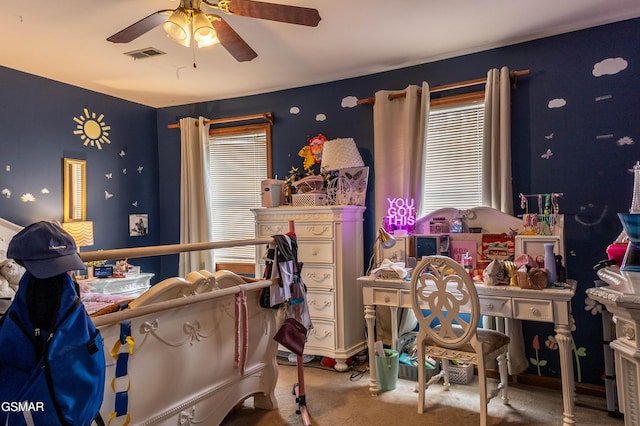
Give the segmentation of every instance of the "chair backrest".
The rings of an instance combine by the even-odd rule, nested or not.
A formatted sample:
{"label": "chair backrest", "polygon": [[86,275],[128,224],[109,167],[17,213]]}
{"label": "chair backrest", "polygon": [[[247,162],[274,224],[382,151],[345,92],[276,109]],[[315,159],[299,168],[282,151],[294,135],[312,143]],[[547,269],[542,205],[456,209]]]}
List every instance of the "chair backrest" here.
{"label": "chair backrest", "polygon": [[411,296],[413,311],[419,323],[420,331],[437,346],[453,349],[460,347],[468,343],[475,335],[479,320],[479,301],[475,285],[468,272],[452,258],[434,255],[423,258],[413,270],[411,284],[412,292]]}

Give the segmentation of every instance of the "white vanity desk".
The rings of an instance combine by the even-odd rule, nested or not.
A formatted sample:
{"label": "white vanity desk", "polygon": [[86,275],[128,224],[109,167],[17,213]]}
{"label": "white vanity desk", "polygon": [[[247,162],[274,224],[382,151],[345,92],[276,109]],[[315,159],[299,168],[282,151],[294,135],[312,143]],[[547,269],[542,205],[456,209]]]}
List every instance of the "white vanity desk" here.
{"label": "white vanity desk", "polygon": [[[559,348],[564,410],[563,415],[563,425],[575,425],[574,404],[575,383],[571,343],[571,301],[578,286],[574,279],[569,281],[566,289],[527,290],[511,286],[489,286],[477,283],[476,288],[480,300],[481,314],[496,317],[549,323],[553,323]],[[410,282],[397,279],[381,279],[368,276],[357,279],[362,288],[368,339],[368,345],[370,365],[370,391],[374,396],[378,392],[373,349],[375,336],[376,306],[388,306],[391,310],[391,323],[392,341],[395,347],[398,337],[397,312],[399,308],[411,308]],[[464,211],[466,226],[480,228],[483,233],[504,233],[513,230],[522,230],[523,226],[522,220],[489,207],[477,207]],[[557,215],[552,236],[516,236],[516,252],[527,253],[533,255],[546,242],[555,242],[556,252],[564,255],[564,219],[562,215]],[[450,221],[459,212],[455,208],[442,208],[416,220],[415,234],[428,234],[430,221],[437,217],[443,217]],[[452,237],[464,234],[448,234]],[[479,242],[481,236],[476,234]]]}
{"label": "white vanity desk", "polygon": [[[499,317],[550,323],[554,324],[559,350],[564,409],[563,416],[563,425],[575,425],[574,407],[575,409],[574,397],[575,383],[571,344],[571,300],[575,294],[577,284],[575,280],[570,279],[566,289],[527,290],[512,286],[489,286],[482,284],[475,284],[480,301],[481,314]],[[397,342],[397,327],[395,311],[399,308],[411,308],[410,282],[397,279],[377,279],[370,276],[358,278],[358,283],[362,286],[365,321],[367,326],[370,380],[369,391],[376,396],[378,392],[375,365],[374,340],[375,332],[376,306],[389,306],[392,310],[392,342]]]}

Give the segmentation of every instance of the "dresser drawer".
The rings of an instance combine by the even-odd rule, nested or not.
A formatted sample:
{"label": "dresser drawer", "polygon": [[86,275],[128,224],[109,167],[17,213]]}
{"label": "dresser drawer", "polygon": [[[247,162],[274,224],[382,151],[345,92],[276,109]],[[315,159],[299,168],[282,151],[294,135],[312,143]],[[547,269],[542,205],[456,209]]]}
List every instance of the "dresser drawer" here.
{"label": "dresser drawer", "polygon": [[484,297],[479,300],[480,306],[480,311],[483,315],[487,315],[501,317],[511,317],[511,306],[509,298],[495,297]]}
{"label": "dresser drawer", "polygon": [[329,291],[307,291],[307,300],[309,308],[309,312],[313,320],[320,318],[331,320],[335,317],[334,293]]}
{"label": "dresser drawer", "polygon": [[322,238],[333,239],[333,227],[331,223],[324,223],[320,222],[318,223],[310,224],[306,224],[296,225],[296,234],[298,238],[307,238],[305,239],[314,238]]}
{"label": "dresser drawer", "polygon": [[332,264],[334,260],[333,257],[333,241],[302,241],[298,240],[298,257],[299,261],[305,263],[309,262],[316,263],[327,263]]}
{"label": "dresser drawer", "polygon": [[331,351],[335,349],[335,341],[334,322],[330,321],[316,319],[312,319],[313,327],[309,333],[305,348],[305,353],[313,353],[312,349],[328,350]]}
{"label": "dresser drawer", "polygon": [[270,237],[274,235],[281,235],[285,234],[289,231],[289,227],[288,223],[284,222],[274,222],[270,223],[262,223],[258,225],[256,238]]}
{"label": "dresser drawer", "polygon": [[315,265],[311,263],[303,265],[301,273],[302,281],[310,288],[316,288],[330,290],[335,288],[333,265]]}
{"label": "dresser drawer", "polygon": [[518,319],[539,321],[544,322],[553,322],[553,302],[550,300],[545,300],[523,299],[514,298],[513,302],[514,318]]}

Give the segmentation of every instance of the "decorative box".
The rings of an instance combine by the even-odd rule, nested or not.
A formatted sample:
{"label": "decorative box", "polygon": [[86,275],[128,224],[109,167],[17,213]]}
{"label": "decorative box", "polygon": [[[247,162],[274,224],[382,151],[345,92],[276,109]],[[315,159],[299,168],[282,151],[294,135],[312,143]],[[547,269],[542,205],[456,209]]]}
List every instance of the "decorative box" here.
{"label": "decorative box", "polygon": [[322,193],[298,193],[296,194],[292,194],[292,206],[296,207],[305,206],[321,206],[326,204],[326,194]]}

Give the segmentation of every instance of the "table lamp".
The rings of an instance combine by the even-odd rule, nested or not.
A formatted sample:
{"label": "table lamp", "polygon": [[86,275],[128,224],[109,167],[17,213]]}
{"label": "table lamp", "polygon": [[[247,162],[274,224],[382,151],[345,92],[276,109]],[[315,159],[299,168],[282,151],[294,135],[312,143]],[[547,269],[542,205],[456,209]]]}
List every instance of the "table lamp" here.
{"label": "table lamp", "polygon": [[347,169],[360,167],[364,167],[364,163],[353,138],[340,138],[331,140],[325,142],[323,146],[321,166],[321,171],[331,175],[327,185],[327,204],[332,205],[347,205],[351,204],[364,205],[364,198],[366,191],[366,180],[368,177],[368,168],[366,174],[366,179],[361,180],[364,182],[364,188],[360,187],[354,188],[350,177],[336,172],[343,169]]}
{"label": "table lamp", "polygon": [[383,226],[378,229],[378,235],[374,242],[373,253],[370,259],[367,274],[380,265],[382,260],[380,258],[382,254],[378,247],[378,243],[382,249],[389,249],[395,246],[397,240],[383,228],[385,227]]}
{"label": "table lamp", "polygon": [[94,244],[93,227],[93,221],[74,221],[72,222],[66,222],[62,223],[62,227],[74,240],[80,252],[80,247],[91,246]]}

